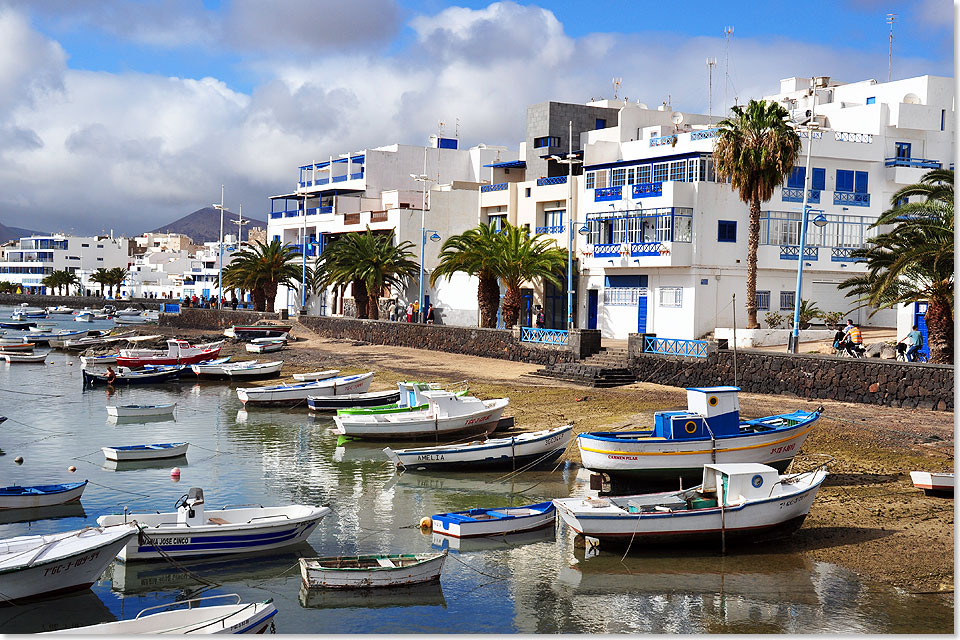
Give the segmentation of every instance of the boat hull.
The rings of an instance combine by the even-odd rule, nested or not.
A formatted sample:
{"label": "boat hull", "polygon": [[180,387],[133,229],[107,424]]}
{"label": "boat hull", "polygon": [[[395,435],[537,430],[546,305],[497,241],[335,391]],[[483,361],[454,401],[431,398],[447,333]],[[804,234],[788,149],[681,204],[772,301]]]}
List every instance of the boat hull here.
{"label": "boat hull", "polygon": [[124,374],[117,374],[113,383],[107,383],[105,374],[91,372],[84,369],[82,375],[85,384],[93,385],[100,384],[125,385],[130,384],[146,384],[161,383],[177,381],[180,376],[180,370],[164,370],[151,372]]}
{"label": "boat hull", "polygon": [[955,493],[955,477],[953,473],[937,473],[917,471],[911,471],[910,474],[912,483],[915,487],[923,490],[926,495],[945,497],[953,497]]}
{"label": "boat hull", "polygon": [[137,368],[149,365],[177,365],[181,364],[190,365],[217,358],[220,351],[219,347],[191,355],[183,356],[157,356],[133,357],[117,356],[117,365],[132,368]]}
{"label": "boat hull", "polygon": [[412,439],[430,437],[436,438],[477,433],[489,434],[496,428],[507,403],[506,399],[484,401],[482,409],[463,415],[443,418],[435,416],[432,409],[419,412],[388,414],[356,415],[339,415],[334,417],[338,433],[356,438],[378,440],[401,439]]}
{"label": "boat hull", "polygon": [[326,396],[345,395],[363,393],[368,390],[373,377],[373,372],[354,376],[349,376],[311,382],[300,383],[292,385],[280,385],[265,387],[237,388],[237,394],[240,401],[246,405],[293,405],[305,402],[308,395]]}
{"label": "boat hull", "polygon": [[169,415],[174,413],[176,405],[175,403],[160,405],[109,405],[106,407],[108,416],[123,417],[135,417]]}
{"label": "boat hull", "polygon": [[254,365],[239,367],[225,367],[224,371],[230,379],[239,378],[258,378],[276,376],[280,374],[283,365],[283,361],[275,361],[277,362],[259,363]]}
{"label": "boat hull", "polygon": [[319,371],[303,373],[297,373],[293,374],[293,378],[301,382],[316,381],[323,380],[338,376],[340,372],[339,370],[327,370],[323,371]]}
{"label": "boat hull", "polygon": [[151,448],[147,444],[142,448],[134,448],[128,449],[104,447],[102,449],[106,459],[119,462],[171,458],[185,455],[190,444],[185,442],[183,443],[176,443],[175,446]]}
{"label": "boat hull", "polygon": [[455,538],[464,538],[510,534],[536,530],[554,525],[557,511],[554,504],[548,502],[524,507],[506,507],[498,509],[475,509],[465,512],[439,514],[432,516],[432,529],[434,533]]}
{"label": "boat hull", "polygon": [[300,563],[302,582],[308,589],[355,589],[382,588],[424,583],[439,579],[447,553],[437,553],[317,558],[301,558]]}
{"label": "boat hull", "polygon": [[233,634],[264,633],[278,611],[271,600],[259,603],[224,605],[166,611],[136,618],[56,631],[51,633],[74,635],[114,635],[171,634],[181,635],[188,634]]}
{"label": "boat hull", "polygon": [[[0,510],[13,509],[27,509],[59,505],[79,501],[88,482],[84,482],[36,487],[12,487],[0,488]],[[38,489],[38,492],[20,492],[24,489]]]}
{"label": "boat hull", "polygon": [[316,396],[307,396],[307,405],[311,411],[335,411],[341,409],[357,407],[370,407],[397,402],[401,396],[399,390],[375,392],[326,397]]}

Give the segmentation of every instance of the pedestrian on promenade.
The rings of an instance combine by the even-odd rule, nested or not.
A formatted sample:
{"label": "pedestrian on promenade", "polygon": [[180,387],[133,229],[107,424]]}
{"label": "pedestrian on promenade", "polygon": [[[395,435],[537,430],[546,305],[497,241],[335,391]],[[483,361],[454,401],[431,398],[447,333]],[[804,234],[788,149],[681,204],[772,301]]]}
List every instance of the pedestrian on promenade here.
{"label": "pedestrian on promenade", "polygon": [[392,321],[394,320],[396,305],[392,299],[388,301],[386,309],[387,321]]}
{"label": "pedestrian on promenade", "polygon": [[412,321],[414,310],[414,306],[412,302],[407,305],[406,311],[407,323],[411,323]]}
{"label": "pedestrian on promenade", "polygon": [[915,324],[905,337],[898,342],[898,344],[906,342],[906,357],[908,362],[915,362],[917,359],[917,354],[923,345],[922,335],[918,329],[918,325]]}
{"label": "pedestrian on promenade", "polygon": [[434,310],[434,306],[430,303],[426,315],[426,324],[434,324],[435,319]]}
{"label": "pedestrian on promenade", "polygon": [[536,317],[536,328],[540,329],[544,328],[545,324],[545,315],[542,309],[542,306],[538,305],[536,307],[537,312]]}

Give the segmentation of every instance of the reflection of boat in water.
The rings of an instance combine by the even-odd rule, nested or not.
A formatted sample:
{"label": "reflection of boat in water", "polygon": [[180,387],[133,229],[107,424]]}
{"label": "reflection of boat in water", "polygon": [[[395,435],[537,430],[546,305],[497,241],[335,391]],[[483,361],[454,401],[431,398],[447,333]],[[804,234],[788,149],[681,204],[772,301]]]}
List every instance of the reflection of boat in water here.
{"label": "reflection of boat in water", "polygon": [[0,525],[51,519],[56,519],[72,517],[85,518],[86,514],[81,503],[77,501],[71,503],[42,507],[22,509],[0,510]]}
{"label": "reflection of boat in water", "polygon": [[174,414],[170,413],[168,414],[149,416],[115,416],[109,415],[106,419],[106,423],[112,425],[140,424],[175,420]]}
{"label": "reflection of boat in water", "polygon": [[507,478],[501,473],[483,473],[459,474],[453,477],[439,473],[428,472],[410,473],[402,473],[395,477],[397,486],[406,488],[449,491],[471,494],[486,494],[493,493],[501,496],[536,485],[536,492],[527,497],[517,496],[517,505],[529,503],[535,496],[569,495],[573,479],[573,474],[557,473],[546,471],[529,471]]}
{"label": "reflection of boat in water", "polygon": [[158,469],[167,468],[172,466],[183,467],[188,466],[187,455],[181,455],[176,457],[156,459],[121,461],[111,460],[107,459],[102,466],[103,470],[114,471],[127,471],[143,469]]}
{"label": "reflection of boat in water", "polygon": [[364,609],[417,606],[439,606],[445,609],[446,605],[440,580],[427,583],[393,587],[375,590],[365,589],[336,590],[308,589],[301,583],[299,594],[299,600],[302,607],[314,609],[337,608],[360,608]]}
{"label": "reflection of boat in water", "polygon": [[[178,564],[184,567],[193,574],[225,585],[236,582],[257,583],[277,576],[297,563],[301,557],[313,557],[318,554],[307,542],[285,549],[280,553],[247,554],[211,557],[206,560],[178,560]],[[188,587],[203,584],[187,573],[168,563],[130,563],[114,562],[103,576],[111,578],[111,590],[125,594],[167,590],[171,588]],[[292,570],[287,575],[296,575]]]}
{"label": "reflection of boat in water", "polygon": [[555,540],[555,527],[549,527],[536,530],[512,534],[466,538],[457,538],[437,533],[431,533],[431,543],[434,548],[463,552],[503,549],[541,542],[551,542]]}
{"label": "reflection of boat in water", "polygon": [[0,607],[0,628],[3,634],[22,634],[46,632],[113,621],[118,619],[93,591],[88,589],[70,594],[61,594],[47,599],[22,603],[17,606]]}

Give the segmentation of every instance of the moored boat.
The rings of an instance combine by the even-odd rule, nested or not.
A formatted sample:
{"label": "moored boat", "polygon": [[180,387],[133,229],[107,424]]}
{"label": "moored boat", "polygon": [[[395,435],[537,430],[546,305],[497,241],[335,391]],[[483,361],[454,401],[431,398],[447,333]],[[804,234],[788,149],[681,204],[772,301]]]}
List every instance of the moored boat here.
{"label": "moored boat", "polygon": [[46,307],[47,313],[56,315],[61,314],[70,314],[74,313],[75,309],[70,307],[62,306],[57,306],[53,307]]}
{"label": "moored boat", "polygon": [[14,603],[32,598],[86,588],[92,585],[129,541],[136,539],[137,528],[134,523],[115,526],[83,529],[54,534],[24,536],[0,540],[0,592],[5,603]]}
{"label": "moored boat", "polygon": [[[135,618],[60,630],[48,633],[76,635],[93,635],[186,634],[228,634],[265,633],[277,611],[271,599],[260,602],[242,603],[239,594],[224,594],[177,601],[170,604],[158,605],[141,610]],[[200,602],[224,598],[236,598],[235,604],[198,606]],[[167,610],[171,607],[185,605],[186,608]],[[163,610],[146,615],[148,611]]]}
{"label": "moored boat", "polygon": [[434,533],[458,538],[462,538],[509,534],[530,531],[553,525],[555,521],[556,509],[551,501],[519,507],[507,507],[487,509],[481,508],[472,509],[465,511],[432,515],[432,529]]}
{"label": "moored boat", "polygon": [[245,351],[252,353],[270,353],[282,350],[286,345],[286,341],[277,339],[266,342],[250,342],[245,345]]}
{"label": "moored boat", "polygon": [[447,552],[437,553],[399,554],[385,554],[304,558],[299,559],[302,581],[307,588],[339,589],[358,589],[391,587],[429,582],[439,579]]}
{"label": "moored boat", "polygon": [[79,500],[87,484],[87,479],[82,482],[28,486],[22,486],[16,485],[0,488],[0,509],[24,509],[45,507],[64,504]]}
{"label": "moored boat", "polygon": [[535,463],[545,464],[556,460],[565,450],[571,438],[572,424],[551,429],[519,434],[510,437],[492,438],[475,442],[395,450],[388,447],[383,450],[387,457],[404,469],[413,471],[442,469],[459,470],[474,470],[478,468],[516,468]]}
{"label": "moored boat", "polygon": [[222,345],[222,341],[198,345],[191,345],[186,340],[169,339],[167,343],[167,350],[121,349],[117,361],[117,365],[133,368],[142,367],[146,365],[156,365],[193,364],[217,358]]}
{"label": "moored boat", "polygon": [[35,354],[19,353],[4,353],[0,354],[5,361],[12,364],[15,363],[43,363],[48,354],[47,352]]}
{"label": "moored boat", "polygon": [[36,344],[32,342],[22,342],[18,344],[0,344],[0,351],[5,352],[29,352],[33,350]]}
{"label": "moored boat", "polygon": [[158,369],[138,371],[122,370],[116,373],[113,382],[108,381],[106,372],[96,372],[85,369],[81,370],[83,380],[85,385],[108,384],[116,385],[164,383],[178,381],[180,374],[179,367],[169,369]]}
{"label": "moored boat", "polygon": [[388,390],[355,394],[331,396],[307,396],[307,405],[311,411],[334,411],[358,407],[368,407],[381,406],[387,403],[393,403],[399,400],[400,394],[398,390]]}
{"label": "moored boat", "polygon": [[205,510],[203,490],[193,487],[176,502],[176,512],[108,515],[102,516],[96,521],[102,526],[135,520],[142,527],[140,537],[131,540],[117,555],[123,561],[160,558],[165,556],[188,557],[258,552],[301,543],[310,535],[321,519],[331,512],[331,508],[297,504],[277,507],[246,507]]}
{"label": "moored boat", "polygon": [[37,323],[33,321],[14,321],[0,320],[0,328],[6,329],[27,330],[31,327],[37,326]]}
{"label": "moored boat", "polygon": [[260,362],[258,359],[235,362],[206,362],[190,365],[191,370],[196,376],[215,377],[221,377],[225,378],[230,376],[226,370],[229,368],[240,368],[254,365]]}
{"label": "moored boat", "polygon": [[338,370],[326,370],[322,371],[319,371],[303,373],[297,373],[293,374],[293,378],[299,381],[316,381],[331,378],[336,376],[341,372]]}
{"label": "moored boat", "polygon": [[923,490],[926,495],[946,497],[953,497],[955,489],[955,477],[954,473],[911,471],[910,474],[912,483],[915,487]]}
{"label": "moored boat", "polygon": [[[226,336],[242,340],[249,340],[266,337],[278,337],[288,333],[292,330],[292,325],[235,325],[224,332]],[[226,331],[230,331],[229,336]]]}
{"label": "moored boat", "polygon": [[60,330],[55,332],[51,331],[30,331],[23,335],[23,342],[45,343],[48,344],[51,339],[56,340],[64,340],[84,335],[88,332],[85,330],[78,330],[74,331],[66,330]]}
{"label": "moored boat", "polygon": [[583,467],[615,477],[658,483],[675,483],[679,477],[685,482],[696,483],[701,477],[704,463],[751,462],[770,465],[782,472],[798,453],[821,414],[822,408],[812,411],[797,411],[754,419],[741,419],[737,386],[687,388],[688,411],[664,411],[655,413],[655,428],[645,431],[622,431],[582,433],[577,436]]}
{"label": "moored boat", "polygon": [[94,313],[90,312],[83,311],[77,313],[74,317],[74,321],[79,322],[87,323],[91,323],[94,319]]}
{"label": "moored boat", "polygon": [[283,361],[277,361],[260,363],[258,362],[247,366],[239,367],[227,367],[224,369],[226,373],[231,379],[236,378],[249,378],[275,376],[279,374],[282,368]]}
{"label": "moored boat", "polygon": [[146,416],[156,416],[173,414],[176,407],[176,403],[166,403],[168,404],[146,405],[108,405],[106,408],[108,416],[123,417]]}
{"label": "moored boat", "polygon": [[[399,381],[398,384],[399,400],[394,403],[372,406],[356,406],[338,410],[338,414],[360,414],[383,413],[394,413],[426,410],[429,403],[423,392],[430,391],[440,391],[444,390],[441,384],[415,381]],[[466,388],[457,395],[466,396]]]}
{"label": "moored boat", "polygon": [[238,397],[245,405],[254,404],[266,405],[271,404],[294,404],[305,401],[307,395],[343,395],[367,392],[373,377],[373,371],[368,373],[330,378],[322,380],[292,384],[286,384],[257,387],[236,388]]}
{"label": "moored boat", "polygon": [[162,443],[107,447],[101,447],[106,460],[121,461],[127,461],[146,460],[177,457],[186,454],[189,445],[186,441],[177,443]]}
{"label": "moored boat", "polygon": [[110,364],[116,364],[116,359],[118,354],[115,353],[111,354],[98,355],[84,356],[80,356],[81,365],[83,368],[100,366],[104,366]]}
{"label": "moored boat", "polygon": [[605,498],[566,498],[553,500],[563,521],[579,534],[595,538],[605,543],[635,544],[640,548],[651,544],[682,545],[692,540],[756,540],[792,532],[801,526],[827,473],[824,463],[806,472],[782,475],[773,467],[756,463],[720,463],[703,465],[701,485],[680,491]]}

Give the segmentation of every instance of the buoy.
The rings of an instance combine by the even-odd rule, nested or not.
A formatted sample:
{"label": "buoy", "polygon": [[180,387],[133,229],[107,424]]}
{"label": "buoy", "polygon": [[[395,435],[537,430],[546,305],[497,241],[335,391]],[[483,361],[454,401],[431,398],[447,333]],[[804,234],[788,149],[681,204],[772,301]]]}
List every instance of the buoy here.
{"label": "buoy", "polygon": [[68,472],[73,473],[75,473],[77,469],[75,466],[72,465],[68,467]]}
{"label": "buoy", "polygon": [[419,525],[421,529],[428,529],[426,530],[432,529],[432,518],[428,517],[424,517],[420,520]]}
{"label": "buoy", "polygon": [[14,461],[17,465],[21,465],[23,462],[23,457],[21,456],[17,456],[14,460]]}
{"label": "buoy", "polygon": [[179,467],[175,467],[171,470],[170,474],[171,478],[174,482],[178,482],[180,480],[181,472]]}

